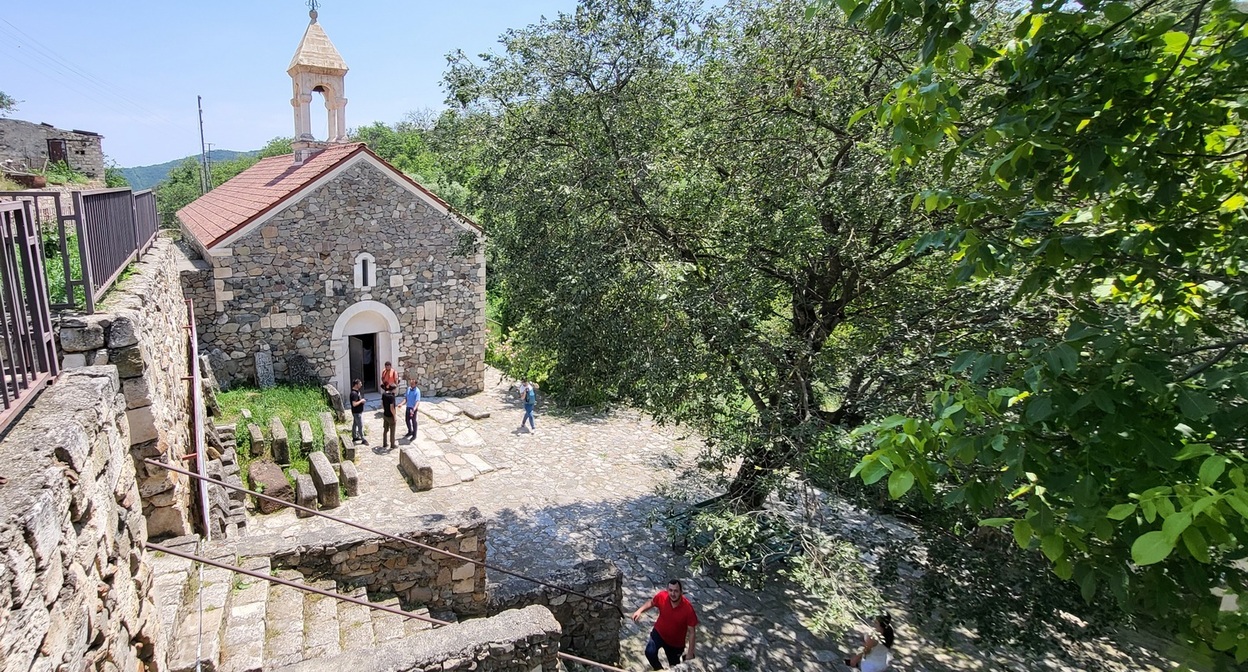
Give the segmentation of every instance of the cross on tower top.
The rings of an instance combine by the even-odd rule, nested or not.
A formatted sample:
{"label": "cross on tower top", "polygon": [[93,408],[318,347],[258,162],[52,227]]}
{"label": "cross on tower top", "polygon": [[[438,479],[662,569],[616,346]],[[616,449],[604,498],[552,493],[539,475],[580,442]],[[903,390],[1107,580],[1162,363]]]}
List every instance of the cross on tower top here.
{"label": "cross on tower top", "polygon": [[320,4],[317,0],[308,0],[308,2],[306,3],[310,10],[309,15],[312,21],[316,22],[318,14],[317,10]]}

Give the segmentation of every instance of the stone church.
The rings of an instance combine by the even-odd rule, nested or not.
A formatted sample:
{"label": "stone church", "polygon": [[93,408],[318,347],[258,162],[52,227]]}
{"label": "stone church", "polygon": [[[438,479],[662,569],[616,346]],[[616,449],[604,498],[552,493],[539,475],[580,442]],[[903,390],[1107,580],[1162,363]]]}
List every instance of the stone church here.
{"label": "stone church", "polygon": [[[267,158],[177,212],[186,241],[200,253],[196,270],[183,273],[184,290],[193,303],[201,352],[207,354],[221,383],[253,382],[270,361],[277,379],[331,381],[344,395],[355,377],[364,381],[366,391],[377,388],[383,362],[391,361],[404,378],[415,378],[426,394],[469,394],[484,388],[485,282],[484,240],[480,228],[433,193],[380,158],[365,145],[347,140],[344,82],[348,68],[312,12],[312,19],[287,70],[293,81],[295,136],[292,155]],[[319,141],[312,135],[310,107],[316,94],[322,95],[328,118],[327,140]]]}

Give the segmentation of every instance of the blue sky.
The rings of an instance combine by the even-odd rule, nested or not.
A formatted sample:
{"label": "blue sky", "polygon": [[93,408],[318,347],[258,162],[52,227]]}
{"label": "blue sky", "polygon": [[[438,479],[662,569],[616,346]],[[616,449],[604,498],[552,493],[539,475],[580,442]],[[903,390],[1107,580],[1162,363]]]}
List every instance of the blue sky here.
{"label": "blue sky", "polygon": [[[217,149],[256,150],[273,137],[293,135],[290,80],[285,71],[308,22],[307,6],[300,0],[222,0],[194,3],[183,0],[39,1],[0,0],[0,89],[21,102],[12,118],[103,133],[105,153],[122,166],[150,165],[200,152],[195,96],[204,96],[205,137]],[[576,0],[458,0],[444,3],[385,0],[325,0],[319,10],[319,21],[351,69],[346,78],[347,124],[352,128],[376,121],[397,122],[410,110],[443,107],[444,93],[439,85],[447,53],[459,48],[472,55],[498,50],[498,36],[508,28],[522,27],[575,8]],[[323,135],[324,109],[312,117],[318,137]]]}

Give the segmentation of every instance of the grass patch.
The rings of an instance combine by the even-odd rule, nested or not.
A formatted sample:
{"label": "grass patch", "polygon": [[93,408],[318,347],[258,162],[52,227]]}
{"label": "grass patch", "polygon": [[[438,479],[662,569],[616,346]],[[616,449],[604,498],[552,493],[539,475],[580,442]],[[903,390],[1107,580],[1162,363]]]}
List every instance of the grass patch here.
{"label": "grass patch", "polygon": [[[248,482],[248,466],[250,462],[250,439],[246,425],[250,423],[258,425],[267,437],[269,421],[275,416],[281,419],[287,431],[291,462],[291,466],[301,473],[309,473],[308,456],[301,451],[298,421],[308,421],[312,429],[313,447],[323,446],[323,434],[320,427],[319,414],[330,409],[324,400],[322,389],[317,387],[280,385],[267,390],[252,388],[238,388],[217,394],[222,423],[236,423],[236,445],[244,483]],[[242,419],[242,409],[249,410],[253,417],[248,422]]]}

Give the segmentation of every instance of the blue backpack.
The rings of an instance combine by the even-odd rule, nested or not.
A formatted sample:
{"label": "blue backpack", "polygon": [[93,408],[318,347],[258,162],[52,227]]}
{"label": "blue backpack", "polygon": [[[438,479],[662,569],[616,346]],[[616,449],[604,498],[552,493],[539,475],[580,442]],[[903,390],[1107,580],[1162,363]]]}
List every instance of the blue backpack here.
{"label": "blue backpack", "polygon": [[535,392],[532,386],[529,386],[526,390],[524,400],[525,404],[535,404]]}

